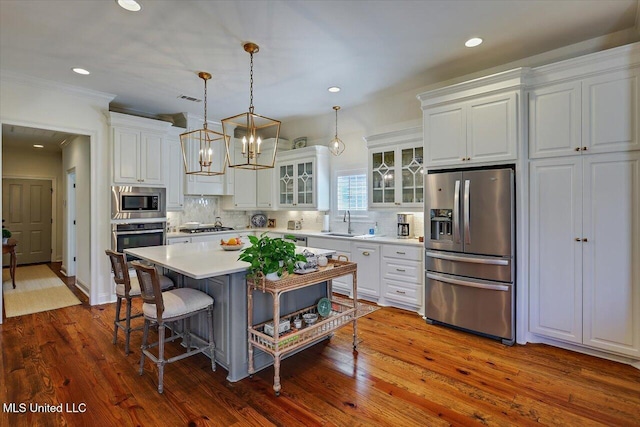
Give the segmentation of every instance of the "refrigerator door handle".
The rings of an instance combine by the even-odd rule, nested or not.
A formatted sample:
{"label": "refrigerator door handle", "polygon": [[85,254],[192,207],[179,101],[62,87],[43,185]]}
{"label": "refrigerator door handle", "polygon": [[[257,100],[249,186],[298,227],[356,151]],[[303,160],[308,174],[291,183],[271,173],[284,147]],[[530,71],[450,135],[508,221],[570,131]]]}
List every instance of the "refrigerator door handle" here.
{"label": "refrigerator door handle", "polygon": [[453,217],[453,237],[455,243],[460,243],[459,214],[459,205],[460,185],[460,181],[456,179],[455,183],[454,192]]}
{"label": "refrigerator door handle", "polygon": [[445,283],[477,288],[488,290],[503,291],[509,291],[509,286],[507,285],[490,284],[475,282],[476,281],[465,280],[443,276],[438,274],[426,273],[427,278]]}
{"label": "refrigerator door handle", "polygon": [[427,251],[426,256],[428,257],[446,260],[453,261],[471,263],[479,264],[496,265],[506,266],[509,265],[509,260],[505,259],[495,259],[485,258],[471,257],[459,256],[450,254],[446,254]]}
{"label": "refrigerator door handle", "polygon": [[464,187],[464,200],[463,198],[464,204],[464,220],[465,244],[471,244],[470,225],[470,211],[469,213],[470,202],[469,198],[470,194],[470,180],[465,180]]}

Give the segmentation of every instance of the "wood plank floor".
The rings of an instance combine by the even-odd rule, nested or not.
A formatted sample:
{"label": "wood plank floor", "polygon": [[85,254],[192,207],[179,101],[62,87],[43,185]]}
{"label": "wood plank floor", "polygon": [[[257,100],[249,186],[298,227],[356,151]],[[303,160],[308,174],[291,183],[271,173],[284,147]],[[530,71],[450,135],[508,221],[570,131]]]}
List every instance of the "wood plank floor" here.
{"label": "wood plank floor", "polygon": [[[221,368],[212,373],[206,356],[198,355],[165,367],[165,393],[157,394],[157,369],[147,361],[144,376],[138,376],[140,331],[132,335],[132,354],[124,356],[122,334],[116,346],[111,344],[114,304],[90,307],[84,298],[82,305],[5,320],[1,326],[0,399],[4,403],[27,404],[27,413],[10,413],[3,407],[0,426],[242,426],[246,425],[309,426],[388,426],[491,425],[640,426],[640,369],[544,345],[506,346],[494,341],[426,323],[414,313],[385,307],[359,320],[360,345],[358,354],[351,353],[351,327],[340,329],[333,337],[282,362],[282,394],[276,398],[272,389],[272,367],[237,383],[226,382],[226,371]],[[62,405],[67,410],[87,409],[83,412],[30,413],[29,404]]]}

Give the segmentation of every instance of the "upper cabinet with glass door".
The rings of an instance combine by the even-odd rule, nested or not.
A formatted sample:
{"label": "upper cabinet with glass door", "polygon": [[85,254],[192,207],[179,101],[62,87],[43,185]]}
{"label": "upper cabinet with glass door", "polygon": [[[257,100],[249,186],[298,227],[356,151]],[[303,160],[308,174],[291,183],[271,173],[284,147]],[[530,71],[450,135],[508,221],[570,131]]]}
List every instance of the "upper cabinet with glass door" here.
{"label": "upper cabinet with glass door", "polygon": [[279,151],[277,155],[276,167],[278,208],[294,210],[317,210],[321,211],[329,209],[329,167],[328,148],[324,146],[312,146],[309,147],[286,151]]}
{"label": "upper cabinet with glass door", "polygon": [[369,208],[410,208],[423,209],[423,140],[421,127],[415,127],[366,137],[369,159],[368,178],[369,176],[368,204]]}

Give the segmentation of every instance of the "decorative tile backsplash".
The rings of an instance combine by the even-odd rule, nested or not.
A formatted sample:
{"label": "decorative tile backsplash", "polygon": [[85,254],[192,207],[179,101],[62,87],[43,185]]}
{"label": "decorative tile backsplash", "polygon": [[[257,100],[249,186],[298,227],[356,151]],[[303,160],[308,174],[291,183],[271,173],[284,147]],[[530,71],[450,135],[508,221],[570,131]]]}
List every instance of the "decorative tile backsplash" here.
{"label": "decorative tile backsplash", "polygon": [[[180,212],[168,212],[168,226],[177,228],[185,222],[196,221],[205,224],[213,224],[216,217],[220,217],[224,226],[232,227],[236,229],[244,229],[249,226],[251,216],[259,212],[264,213],[268,218],[275,219],[276,228],[285,229],[289,220],[302,220],[302,230],[321,231],[325,212],[293,211],[241,211],[223,210],[222,205],[222,198],[218,196],[184,196],[184,210]],[[401,212],[390,212],[372,211],[367,213],[367,219],[352,214],[352,229],[355,234],[365,234],[378,223],[379,234],[392,237],[397,235],[397,221],[396,214]],[[423,236],[424,219],[422,212],[411,212],[413,221],[413,237]],[[347,225],[342,216],[331,216],[330,229],[335,232],[347,232]]]}

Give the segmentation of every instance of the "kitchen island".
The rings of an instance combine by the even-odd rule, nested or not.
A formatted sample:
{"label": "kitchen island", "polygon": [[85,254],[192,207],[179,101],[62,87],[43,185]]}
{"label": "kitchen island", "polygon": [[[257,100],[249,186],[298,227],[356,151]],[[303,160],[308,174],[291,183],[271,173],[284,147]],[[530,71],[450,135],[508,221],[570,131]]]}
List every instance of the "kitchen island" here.
{"label": "kitchen island", "polygon": [[[149,262],[167,270],[167,274],[180,286],[195,288],[206,293],[214,298],[214,332],[216,344],[216,362],[228,371],[227,379],[231,382],[236,382],[249,375],[248,357],[248,332],[246,271],[249,264],[238,260],[239,251],[226,251],[220,248],[219,242],[201,242],[174,245],[133,248],[125,250],[129,258],[135,257]],[[315,304],[320,298],[328,296],[325,283],[318,284],[286,293],[280,301],[280,315],[285,315]],[[270,293],[255,292],[253,296],[253,323],[265,322],[273,318],[273,299]],[[261,351],[256,351],[253,356],[254,372],[264,368],[274,363],[273,356]],[[205,315],[192,320],[191,330],[199,336],[206,336],[207,324]],[[305,249],[318,255],[331,256],[335,251],[319,249],[297,247],[296,251],[301,252]]]}

